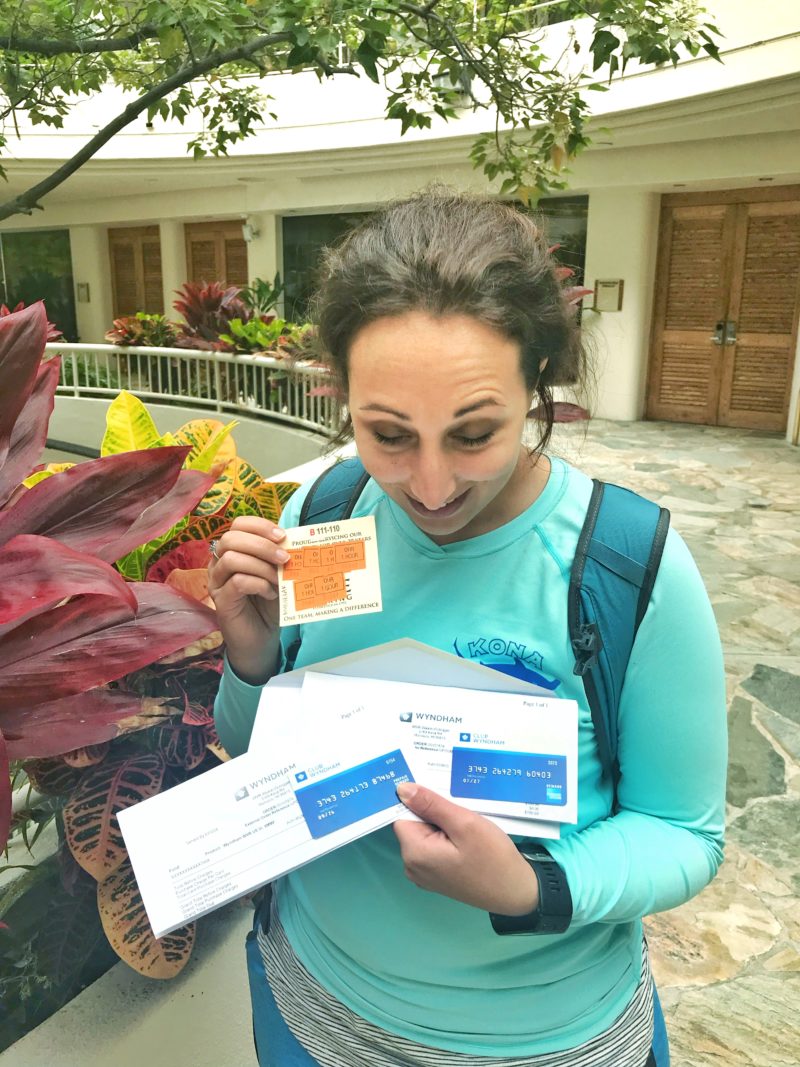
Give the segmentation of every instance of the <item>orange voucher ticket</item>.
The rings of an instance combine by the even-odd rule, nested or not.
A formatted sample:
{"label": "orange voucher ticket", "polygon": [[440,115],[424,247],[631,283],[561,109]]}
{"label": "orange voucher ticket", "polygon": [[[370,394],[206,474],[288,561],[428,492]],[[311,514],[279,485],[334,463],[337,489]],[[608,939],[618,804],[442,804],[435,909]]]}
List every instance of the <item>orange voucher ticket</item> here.
{"label": "orange voucher ticket", "polygon": [[368,516],[287,530],[287,538],[282,544],[291,557],[279,570],[280,625],[285,626],[378,611],[382,610],[379,568],[374,516]]}

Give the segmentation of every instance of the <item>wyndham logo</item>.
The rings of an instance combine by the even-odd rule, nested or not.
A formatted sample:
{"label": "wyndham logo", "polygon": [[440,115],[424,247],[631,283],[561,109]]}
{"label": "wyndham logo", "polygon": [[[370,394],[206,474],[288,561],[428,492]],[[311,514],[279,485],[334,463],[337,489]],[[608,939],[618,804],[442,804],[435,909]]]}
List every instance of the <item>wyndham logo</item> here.
{"label": "wyndham logo", "polygon": [[546,690],[554,691],[562,684],[560,679],[547,677],[543,672],[543,657],[539,651],[529,650],[526,644],[496,637],[480,637],[468,641],[466,655],[458,648],[458,638],[452,643],[456,653],[460,658],[476,660],[482,665],[492,668],[507,675],[530,683]]}

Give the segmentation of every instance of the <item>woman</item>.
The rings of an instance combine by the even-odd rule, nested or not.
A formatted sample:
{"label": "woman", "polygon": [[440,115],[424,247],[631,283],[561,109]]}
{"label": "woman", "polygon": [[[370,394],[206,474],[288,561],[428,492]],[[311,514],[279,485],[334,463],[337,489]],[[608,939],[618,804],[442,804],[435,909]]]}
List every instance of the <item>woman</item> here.
{"label": "woman", "polygon": [[[641,1067],[654,1059],[654,1000],[640,917],[685,902],[712,878],[721,860],[725,758],[725,700],[720,644],[703,585],[680,537],[671,531],[625,678],[618,714],[621,778],[616,798],[604,780],[582,680],[575,674],[567,627],[567,581],[591,490],[590,479],[544,451],[551,424],[533,452],[520,444],[530,408],[552,412],[551,385],[575,380],[581,366],[581,343],[546,249],[531,219],[497,202],[435,191],[403,201],[372,217],[328,257],[318,305],[319,337],[345,397],[359,455],[371,477],[352,514],[376,516],[384,611],[279,632],[276,594],[277,566],[286,560],[282,530],[259,518],[242,518],[221,538],[209,576],[229,659],[215,710],[220,737],[233,754],[245,750],[262,684],[285,664],[285,651],[300,638],[297,667],[404,636],[499,667],[520,663],[544,675],[555,696],[576,699],[579,704],[579,820],[547,845],[568,912],[560,927],[544,915],[539,883],[548,857],[536,865],[495,825],[424,788],[402,787],[401,800],[425,822],[400,822],[322,858],[277,883],[270,922],[263,921],[249,945],[256,1039],[262,1067],[422,1064],[444,1067]],[[302,487],[286,507],[284,526],[296,524],[305,491]],[[502,936],[513,926],[562,930],[537,936]]]}

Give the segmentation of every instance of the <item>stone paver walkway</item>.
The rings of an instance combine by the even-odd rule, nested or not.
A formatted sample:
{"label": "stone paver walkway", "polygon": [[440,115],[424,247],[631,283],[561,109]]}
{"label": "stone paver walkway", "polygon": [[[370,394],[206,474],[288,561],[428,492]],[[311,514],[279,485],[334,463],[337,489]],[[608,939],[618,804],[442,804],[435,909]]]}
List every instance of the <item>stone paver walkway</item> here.
{"label": "stone paver walkway", "polygon": [[636,490],[670,509],[673,524],[689,544],[705,581],[719,625],[725,653],[729,701],[730,750],[726,860],[713,884],[687,905],[647,920],[653,963],[672,1039],[672,1067],[796,1067],[800,1062],[800,594],[800,451],[778,436],[747,431],[663,423],[614,423],[599,421],[558,426],[552,449],[589,473]]}

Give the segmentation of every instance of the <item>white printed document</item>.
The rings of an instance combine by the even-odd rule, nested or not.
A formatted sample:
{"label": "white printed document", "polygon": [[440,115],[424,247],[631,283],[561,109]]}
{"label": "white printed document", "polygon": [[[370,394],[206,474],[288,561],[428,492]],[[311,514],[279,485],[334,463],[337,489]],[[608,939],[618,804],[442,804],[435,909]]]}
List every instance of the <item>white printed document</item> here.
{"label": "white printed document", "polygon": [[[339,847],[395,821],[404,808],[395,795],[397,785],[412,778],[402,752],[394,749],[395,736],[376,723],[371,731],[339,729],[332,738],[302,744],[312,736],[301,728],[299,737],[290,737],[290,730],[275,731],[271,756],[250,751],[174,788],[119,812],[118,818],[147,913],[156,938]],[[300,727],[299,690],[286,690],[281,709],[274,709],[283,726]]]}

